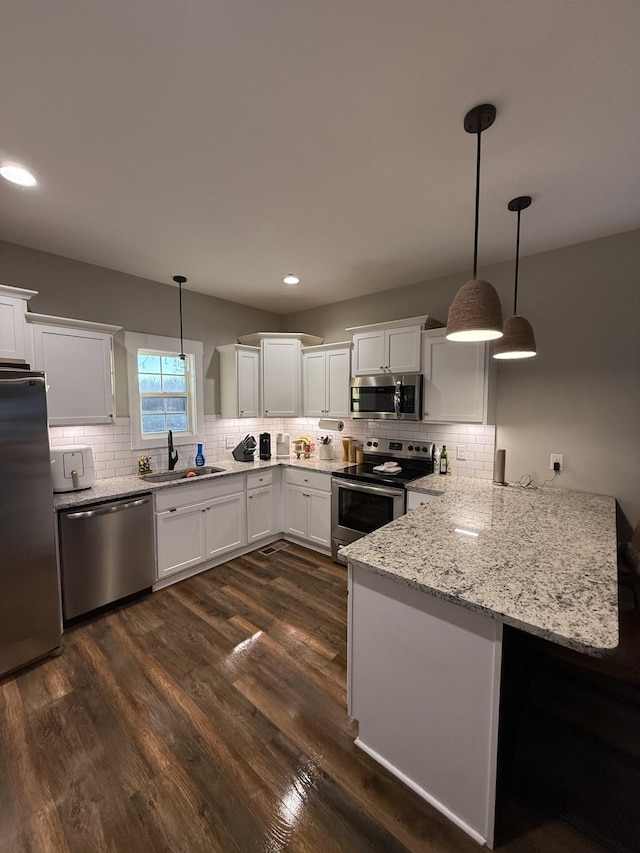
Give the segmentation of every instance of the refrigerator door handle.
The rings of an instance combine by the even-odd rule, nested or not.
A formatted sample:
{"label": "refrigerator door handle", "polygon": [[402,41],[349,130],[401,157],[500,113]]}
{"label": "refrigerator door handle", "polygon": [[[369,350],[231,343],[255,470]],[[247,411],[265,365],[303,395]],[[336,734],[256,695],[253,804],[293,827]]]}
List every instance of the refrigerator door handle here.
{"label": "refrigerator door handle", "polygon": [[133,501],[124,503],[119,503],[107,506],[103,508],[77,512],[73,513],[67,513],[66,517],[70,520],[93,517],[121,511],[144,505],[150,501],[150,496]]}

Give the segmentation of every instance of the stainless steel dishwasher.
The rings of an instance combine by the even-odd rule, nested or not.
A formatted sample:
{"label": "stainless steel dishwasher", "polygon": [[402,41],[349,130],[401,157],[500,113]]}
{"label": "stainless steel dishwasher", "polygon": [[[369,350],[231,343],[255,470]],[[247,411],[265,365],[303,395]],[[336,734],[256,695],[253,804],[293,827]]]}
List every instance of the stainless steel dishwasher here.
{"label": "stainless steel dishwasher", "polygon": [[153,502],[150,493],[132,498],[126,498],[59,512],[60,552],[63,610],[64,618],[68,620],[135,593],[151,587],[155,580],[155,560]]}

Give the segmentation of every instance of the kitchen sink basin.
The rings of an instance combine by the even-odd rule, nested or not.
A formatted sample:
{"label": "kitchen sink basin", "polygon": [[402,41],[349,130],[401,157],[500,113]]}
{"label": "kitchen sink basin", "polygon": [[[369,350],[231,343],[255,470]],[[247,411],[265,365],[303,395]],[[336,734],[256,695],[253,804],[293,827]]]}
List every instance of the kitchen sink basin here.
{"label": "kitchen sink basin", "polygon": [[226,469],[210,466],[204,466],[191,469],[184,469],[172,471],[153,473],[142,475],[140,479],[151,482],[162,483],[184,480],[195,480],[199,477],[205,475],[224,472]]}

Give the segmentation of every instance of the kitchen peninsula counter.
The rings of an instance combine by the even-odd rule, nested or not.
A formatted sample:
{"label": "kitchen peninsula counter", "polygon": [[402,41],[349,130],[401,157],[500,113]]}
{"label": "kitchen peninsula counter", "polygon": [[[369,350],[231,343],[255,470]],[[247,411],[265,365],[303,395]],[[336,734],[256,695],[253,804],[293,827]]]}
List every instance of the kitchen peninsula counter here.
{"label": "kitchen peninsula counter", "polygon": [[515,627],[576,650],[595,655],[618,645],[618,615],[615,498],[558,489],[536,489],[494,486],[490,481],[464,477],[430,475],[409,485],[409,489],[439,497],[341,550],[343,555],[354,564],[430,594],[491,616]]}
{"label": "kitchen peninsula counter", "polygon": [[[409,489],[437,497],[343,549],[349,571],[347,683],[349,715],[359,722],[356,744],[481,844],[494,845],[500,723],[514,712],[502,695],[510,690],[512,666],[503,671],[503,645],[513,646],[505,624],[588,654],[602,654],[618,645],[615,498],[560,490],[494,486],[490,481],[461,477],[432,475],[410,484]],[[501,768],[515,759],[510,747],[503,745]]]}
{"label": "kitchen peninsula counter", "polygon": [[[151,482],[135,475],[98,479],[92,488],[78,491],[54,494],[54,507],[56,511],[133,496],[143,493],[154,492],[168,488],[189,488],[192,483],[207,481],[280,466],[297,468],[328,473],[344,468],[351,463],[335,460],[322,460],[312,457],[308,459],[285,458],[287,459],[256,460],[252,462],[239,462],[234,459],[222,459],[210,462],[212,466],[223,468],[223,471],[191,478],[177,480],[166,483]],[[181,469],[185,471],[198,469],[193,467]]]}

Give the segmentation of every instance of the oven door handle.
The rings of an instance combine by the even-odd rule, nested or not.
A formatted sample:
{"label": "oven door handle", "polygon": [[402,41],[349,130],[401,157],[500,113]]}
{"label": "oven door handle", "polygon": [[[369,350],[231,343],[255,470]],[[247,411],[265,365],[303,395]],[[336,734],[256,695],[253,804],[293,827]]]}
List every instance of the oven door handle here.
{"label": "oven door handle", "polygon": [[343,479],[336,478],[332,482],[339,488],[343,488],[354,491],[384,495],[392,497],[398,497],[404,495],[404,489],[375,485],[363,484]]}

